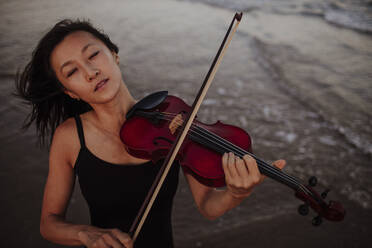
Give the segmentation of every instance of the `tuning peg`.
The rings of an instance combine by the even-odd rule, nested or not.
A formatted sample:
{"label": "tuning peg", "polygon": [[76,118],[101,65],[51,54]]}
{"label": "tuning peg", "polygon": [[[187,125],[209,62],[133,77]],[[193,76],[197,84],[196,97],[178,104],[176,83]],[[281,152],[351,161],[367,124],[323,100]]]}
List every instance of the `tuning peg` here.
{"label": "tuning peg", "polygon": [[324,200],[325,199],[327,195],[330,191],[330,189],[326,189],[322,194],[321,192],[321,196]]}
{"label": "tuning peg", "polygon": [[308,181],[310,186],[315,187],[318,181],[316,177],[315,176],[311,176],[309,179],[309,181]]}
{"label": "tuning peg", "polygon": [[307,204],[303,204],[299,206],[298,209],[298,213],[301,215],[306,216],[309,212],[309,206]]}
{"label": "tuning peg", "polygon": [[312,223],[313,226],[319,226],[322,222],[322,217],[321,216],[317,216],[313,218]]}

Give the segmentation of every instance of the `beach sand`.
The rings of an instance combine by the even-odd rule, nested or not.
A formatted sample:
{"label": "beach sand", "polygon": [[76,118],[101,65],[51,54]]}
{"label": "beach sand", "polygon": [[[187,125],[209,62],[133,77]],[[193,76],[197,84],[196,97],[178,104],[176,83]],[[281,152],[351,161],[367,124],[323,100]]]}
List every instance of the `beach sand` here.
{"label": "beach sand", "polygon": [[[284,14],[256,9],[245,12],[242,20],[198,115],[199,120],[209,123],[220,121],[245,128],[252,136],[254,153],[268,162],[281,158],[287,159],[286,172],[306,182],[311,175],[319,178],[317,190],[332,189],[326,200],[341,201],[347,213],[344,222],[336,223],[325,221],[320,227],[312,227],[311,222],[314,212],[305,217],[298,215],[297,208],[302,202],[295,198],[292,190],[268,178],[240,206],[215,221],[208,221],[199,214],[183,176],[180,174],[180,183],[175,200],[173,215],[174,238],[176,247],[365,247],[371,242],[372,214],[371,120],[372,92],[371,81],[372,35],[336,26],[314,15]],[[50,1],[46,0],[26,1],[0,1],[0,79],[0,136],[1,140],[0,159],[1,163],[0,182],[2,197],[0,213],[3,217],[0,235],[0,247],[60,247],[41,238],[39,231],[39,222],[43,189],[48,171],[48,150],[38,148],[34,127],[23,133],[20,128],[29,109],[13,96],[15,72],[25,66],[38,40],[54,23],[64,18],[88,18],[97,26],[103,29],[120,48],[121,66],[124,80],[134,97],[139,99],[152,92],[166,90],[191,104],[206,74],[234,14],[232,10],[196,2],[163,0],[159,1]],[[73,223],[89,223],[88,209],[76,183],[67,216]]]}

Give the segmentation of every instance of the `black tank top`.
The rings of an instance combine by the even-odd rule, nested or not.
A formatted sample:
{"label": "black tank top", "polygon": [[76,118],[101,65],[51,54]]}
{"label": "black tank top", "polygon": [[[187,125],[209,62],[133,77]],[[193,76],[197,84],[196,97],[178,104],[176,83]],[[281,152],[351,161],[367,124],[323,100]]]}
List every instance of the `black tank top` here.
{"label": "black tank top", "polygon": [[[140,208],[161,166],[160,162],[155,164],[150,161],[139,165],[119,165],[109,163],[100,159],[90,152],[87,148],[85,144],[83,129],[80,117],[76,115],[75,119],[81,146],[74,168],[77,175],[82,193],[89,207],[90,212],[91,224],[101,228],[117,228],[125,232],[129,232],[130,227]],[[146,220],[138,236],[134,246],[135,248],[146,247],[173,247],[173,241],[171,219],[171,215],[173,199],[178,185],[179,163],[175,163],[172,167]]]}

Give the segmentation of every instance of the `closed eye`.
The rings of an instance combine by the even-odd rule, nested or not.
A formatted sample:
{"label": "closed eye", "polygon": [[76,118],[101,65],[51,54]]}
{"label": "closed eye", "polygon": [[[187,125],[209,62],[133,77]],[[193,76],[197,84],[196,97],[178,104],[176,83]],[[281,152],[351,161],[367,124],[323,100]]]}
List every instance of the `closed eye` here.
{"label": "closed eye", "polygon": [[77,68],[75,68],[71,70],[67,75],[67,77],[69,77],[73,75],[77,70]]}
{"label": "closed eye", "polygon": [[93,53],[89,58],[90,59],[94,58],[95,56],[99,54],[99,51],[97,51]]}

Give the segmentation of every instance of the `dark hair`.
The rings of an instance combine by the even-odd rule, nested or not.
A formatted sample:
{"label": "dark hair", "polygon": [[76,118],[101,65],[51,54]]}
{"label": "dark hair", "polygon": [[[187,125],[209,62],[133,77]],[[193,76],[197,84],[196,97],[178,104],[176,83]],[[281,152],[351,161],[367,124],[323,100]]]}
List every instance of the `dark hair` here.
{"label": "dark hair", "polygon": [[83,101],[74,100],[63,92],[64,88],[57,78],[55,73],[50,63],[50,56],[54,48],[68,35],[76,31],[85,31],[90,33],[100,40],[112,51],[118,54],[119,48],[113,43],[112,43],[108,36],[101,31],[95,28],[87,21],[65,19],[59,22],[42,38],[33,52],[31,60],[22,72],[17,71],[16,80],[16,90],[15,95],[25,100],[26,104],[31,105],[32,110],[23,123],[23,129],[27,129],[35,121],[39,143],[41,145],[45,145],[48,135],[51,138],[57,126],[62,122],[68,118],[85,112],[91,109],[90,105]]}

